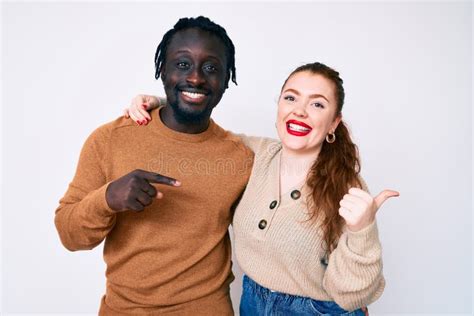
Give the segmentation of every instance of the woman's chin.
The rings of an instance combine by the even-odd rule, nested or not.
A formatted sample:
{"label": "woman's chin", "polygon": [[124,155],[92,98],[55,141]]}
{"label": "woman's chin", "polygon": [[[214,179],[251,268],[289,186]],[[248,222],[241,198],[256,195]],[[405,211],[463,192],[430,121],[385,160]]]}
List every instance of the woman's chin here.
{"label": "woman's chin", "polygon": [[312,155],[314,153],[316,156],[320,152],[322,144],[312,145],[307,142],[307,141],[295,139],[288,139],[286,138],[282,140],[282,148],[286,151],[291,152],[295,154],[308,155],[308,154]]}
{"label": "woman's chin", "polygon": [[282,147],[287,150],[294,152],[299,152],[303,153],[304,152],[308,149],[305,142],[293,141],[283,140],[282,143]]}

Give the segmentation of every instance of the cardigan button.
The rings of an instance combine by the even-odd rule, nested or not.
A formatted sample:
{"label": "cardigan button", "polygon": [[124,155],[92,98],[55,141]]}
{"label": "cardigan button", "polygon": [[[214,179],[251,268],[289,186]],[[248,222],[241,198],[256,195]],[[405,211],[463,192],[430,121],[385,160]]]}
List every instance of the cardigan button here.
{"label": "cardigan button", "polygon": [[270,209],[274,209],[277,205],[278,202],[275,200],[271,202],[269,206]]}
{"label": "cardigan button", "polygon": [[320,261],[321,265],[325,266],[326,268],[328,266],[328,262],[326,258],[321,258]]}
{"label": "cardigan button", "polygon": [[291,198],[295,200],[299,199],[301,196],[301,192],[298,190],[293,190],[290,195],[291,195]]}
{"label": "cardigan button", "polygon": [[258,226],[261,230],[265,229],[267,225],[267,221],[263,219],[259,222]]}

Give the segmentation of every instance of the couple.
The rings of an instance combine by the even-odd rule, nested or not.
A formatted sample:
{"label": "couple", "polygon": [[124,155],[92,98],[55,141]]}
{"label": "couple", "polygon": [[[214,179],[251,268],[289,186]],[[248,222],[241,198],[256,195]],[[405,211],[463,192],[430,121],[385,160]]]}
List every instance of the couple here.
{"label": "couple", "polygon": [[[156,78],[162,77],[168,104],[149,113],[133,104],[129,112],[132,118],[141,121],[139,127],[129,119],[120,118],[97,129],[87,140],[82,150],[76,174],[56,212],[55,222],[62,242],[70,250],[92,249],[105,239],[104,258],[107,264],[107,289],[100,306],[100,315],[168,314],[173,315],[233,315],[228,286],[232,280],[230,242],[227,228],[233,221],[237,258],[245,274],[240,311],[242,315],[363,315],[361,308],[376,300],[383,291],[381,248],[375,221],[376,211],[387,198],[398,195],[395,191],[384,191],[374,199],[370,196],[359,174],[358,154],[341,119],[344,92],[339,74],[327,66],[317,63],[305,65],[295,70],[284,83],[278,105],[277,126],[280,141],[234,135],[222,129],[210,119],[211,112],[220,100],[230,81],[236,82],[234,46],[223,28],[204,17],[182,19],[164,35],[155,55]],[[148,110],[159,105],[156,98],[144,97]]]}

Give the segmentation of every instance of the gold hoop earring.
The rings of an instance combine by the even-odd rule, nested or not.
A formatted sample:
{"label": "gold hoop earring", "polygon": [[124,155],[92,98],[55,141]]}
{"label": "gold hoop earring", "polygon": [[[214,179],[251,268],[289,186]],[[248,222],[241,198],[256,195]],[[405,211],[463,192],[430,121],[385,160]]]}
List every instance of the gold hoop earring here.
{"label": "gold hoop earring", "polygon": [[333,144],[336,140],[336,136],[334,132],[329,133],[326,137],[326,141],[331,144],[332,142]]}

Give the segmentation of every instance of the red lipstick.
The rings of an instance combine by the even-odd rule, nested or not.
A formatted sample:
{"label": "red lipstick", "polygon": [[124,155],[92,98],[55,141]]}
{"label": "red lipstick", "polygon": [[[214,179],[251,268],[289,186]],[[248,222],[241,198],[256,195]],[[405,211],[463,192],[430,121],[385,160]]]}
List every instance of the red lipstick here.
{"label": "red lipstick", "polygon": [[294,120],[289,120],[286,122],[287,132],[290,134],[294,136],[305,136],[309,134],[311,132],[312,128],[308,125],[300,121]]}

